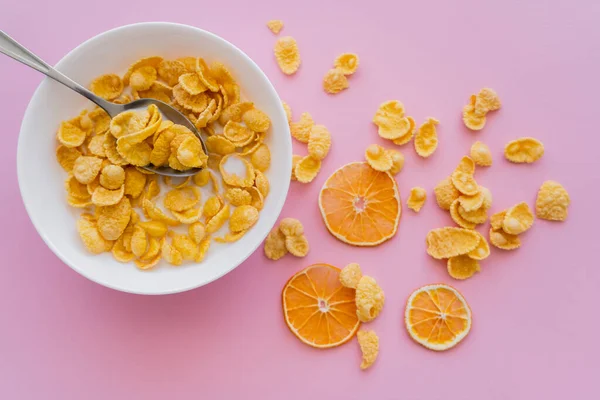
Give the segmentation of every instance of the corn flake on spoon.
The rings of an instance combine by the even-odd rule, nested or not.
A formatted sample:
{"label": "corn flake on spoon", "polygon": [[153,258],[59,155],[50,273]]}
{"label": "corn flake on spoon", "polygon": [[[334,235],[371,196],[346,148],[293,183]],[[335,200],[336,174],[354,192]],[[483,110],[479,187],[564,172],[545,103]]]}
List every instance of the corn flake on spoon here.
{"label": "corn flake on spoon", "polygon": [[[64,75],[49,65],[37,56],[0,30],[0,52],[42,73],[85,97],[106,111],[111,118],[125,111],[136,109],[145,109],[152,104],[156,105],[164,117],[176,124],[182,125],[189,129],[199,138],[205,153],[207,153],[207,148],[201,136],[193,123],[176,109],[165,103],[158,100],[147,98],[141,99],[125,104],[115,104],[101,98]],[[199,172],[202,168],[194,168],[184,171],[178,171],[168,167],[156,167],[152,165],[141,167],[146,170],[161,175],[175,177],[185,177],[194,175]]]}

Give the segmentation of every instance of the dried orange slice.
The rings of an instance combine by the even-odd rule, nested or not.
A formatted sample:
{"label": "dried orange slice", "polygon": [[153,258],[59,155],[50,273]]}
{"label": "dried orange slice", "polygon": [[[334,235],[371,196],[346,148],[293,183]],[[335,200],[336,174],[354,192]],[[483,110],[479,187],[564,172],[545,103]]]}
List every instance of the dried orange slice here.
{"label": "dried orange slice", "polygon": [[285,322],[294,335],[304,343],[315,348],[329,348],[338,346],[350,340],[356,333],[360,325],[356,312],[355,295],[355,290],[342,286],[339,280],[340,269],[326,264],[314,264],[292,276],[283,288],[282,301]]}
{"label": "dried orange slice", "polygon": [[455,346],[469,333],[472,321],[470,309],[465,299],[455,288],[442,284],[433,284],[419,288],[411,294],[407,302],[405,313],[405,325],[410,336],[418,343],[429,349],[437,351],[447,350]]}
{"label": "dried orange slice", "polygon": [[357,246],[375,246],[393,237],[397,230],[401,213],[401,207],[400,198],[396,182],[389,172],[380,172],[373,169],[365,162],[354,162],[341,167],[328,178],[320,192],[319,205],[324,221],[331,234],[343,242]]}

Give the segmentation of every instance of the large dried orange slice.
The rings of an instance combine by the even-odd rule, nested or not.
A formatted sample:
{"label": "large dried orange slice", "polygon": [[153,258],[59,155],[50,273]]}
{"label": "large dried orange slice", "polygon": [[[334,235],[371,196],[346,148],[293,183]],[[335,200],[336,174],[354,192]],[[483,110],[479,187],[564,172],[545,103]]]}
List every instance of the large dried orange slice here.
{"label": "large dried orange slice", "polygon": [[350,340],[356,333],[360,325],[356,312],[355,297],[355,290],[342,286],[339,279],[340,269],[326,264],[316,264],[308,267],[294,275],[286,284],[282,293],[282,302],[285,321],[291,331],[303,342],[313,347],[320,348],[329,348],[338,346]]}
{"label": "large dried orange slice", "polygon": [[471,311],[465,299],[455,288],[442,284],[434,284],[421,287],[412,293],[407,302],[405,313],[405,323],[408,333],[415,341],[429,349],[439,351],[447,350],[455,346],[469,333],[471,326]]}
{"label": "large dried orange slice", "polygon": [[397,185],[390,172],[380,172],[373,169],[365,162],[354,162],[341,167],[328,178],[320,192],[319,205],[325,223],[330,233],[343,242],[358,246],[375,246],[393,237],[397,230],[401,213],[401,204]]}

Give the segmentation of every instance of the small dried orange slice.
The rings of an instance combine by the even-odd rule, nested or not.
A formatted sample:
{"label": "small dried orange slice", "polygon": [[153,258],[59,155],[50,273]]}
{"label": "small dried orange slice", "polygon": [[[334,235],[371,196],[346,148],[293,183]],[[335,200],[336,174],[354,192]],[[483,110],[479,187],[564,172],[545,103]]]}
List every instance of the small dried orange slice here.
{"label": "small dried orange slice", "polygon": [[357,246],[376,246],[393,237],[397,231],[401,213],[400,198],[396,182],[389,172],[380,172],[373,169],[365,162],[355,162],[345,165],[337,170],[328,178],[320,192],[319,205],[324,221],[330,233],[343,242]]}
{"label": "small dried orange slice", "polygon": [[408,299],[405,312],[405,325],[410,336],[418,343],[431,350],[440,351],[448,350],[458,344],[470,331],[472,320],[470,308],[464,298],[455,288],[442,284],[433,284],[424,286],[414,291]]}
{"label": "small dried orange slice", "polygon": [[294,335],[304,343],[315,348],[329,348],[338,346],[350,340],[356,333],[360,325],[356,312],[355,295],[355,290],[342,286],[339,279],[340,269],[326,264],[315,264],[304,269],[291,277],[284,287],[282,294],[282,303],[285,322]]}

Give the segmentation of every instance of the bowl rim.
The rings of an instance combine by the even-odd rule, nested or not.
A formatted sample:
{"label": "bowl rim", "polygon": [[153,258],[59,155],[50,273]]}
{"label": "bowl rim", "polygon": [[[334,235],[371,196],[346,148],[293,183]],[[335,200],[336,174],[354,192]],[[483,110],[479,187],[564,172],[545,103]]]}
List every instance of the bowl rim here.
{"label": "bowl rim", "polygon": [[[149,291],[136,290],[98,278],[89,273],[82,267],[76,266],[69,261],[67,256],[58,249],[41,229],[38,221],[33,215],[24,194],[23,186],[22,167],[24,158],[22,141],[23,133],[26,123],[32,116],[32,104],[42,87],[52,80],[45,76],[33,93],[23,116],[19,131],[16,160],[17,166],[17,179],[22,202],[29,218],[38,234],[51,251],[65,264],[78,273],[91,281],[111,289],[127,293],[143,295],[162,295],[180,293],[195,289],[209,284],[228,274],[249,258],[263,242],[273,227],[269,228],[255,244],[249,247],[248,253],[240,257],[227,268],[205,281],[200,283],[182,284],[175,288]],[[117,27],[100,33],[86,40],[68,52],[55,64],[55,68],[60,71],[63,63],[82,48],[106,35],[143,27],[175,27],[193,30],[221,43],[231,51],[238,52],[251,68],[263,77],[268,89],[279,101],[279,109],[280,117],[287,118],[279,96],[274,86],[262,69],[243,51],[227,40],[211,32],[190,25],[170,22],[141,22]],[[275,224],[281,213],[289,192],[290,180],[284,180],[282,196],[273,205],[274,223]],[[287,167],[291,172],[292,162],[291,158],[292,150],[291,138],[284,142],[290,155]]]}

